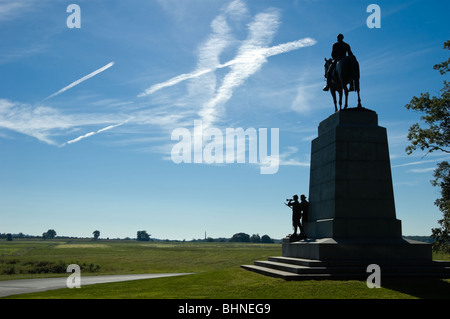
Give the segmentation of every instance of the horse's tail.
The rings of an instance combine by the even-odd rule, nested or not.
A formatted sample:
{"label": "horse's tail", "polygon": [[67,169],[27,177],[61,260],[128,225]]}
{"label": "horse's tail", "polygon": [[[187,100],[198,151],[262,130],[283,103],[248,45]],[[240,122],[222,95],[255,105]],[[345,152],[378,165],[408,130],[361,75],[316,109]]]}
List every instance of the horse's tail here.
{"label": "horse's tail", "polygon": [[352,79],[354,82],[354,87],[355,91],[359,91],[360,89],[360,80],[359,82],[360,76],[360,72],[359,63],[356,58],[357,57],[353,56],[351,65],[352,75]]}

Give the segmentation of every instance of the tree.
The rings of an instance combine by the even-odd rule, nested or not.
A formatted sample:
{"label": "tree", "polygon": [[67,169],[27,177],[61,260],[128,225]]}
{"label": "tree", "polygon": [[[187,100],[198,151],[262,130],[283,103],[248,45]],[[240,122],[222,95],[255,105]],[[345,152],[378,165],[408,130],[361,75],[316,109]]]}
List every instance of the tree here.
{"label": "tree", "polygon": [[99,230],[95,230],[93,233],[94,237],[94,240],[97,240],[98,239],[100,235],[100,231]]}
{"label": "tree", "polygon": [[137,231],[137,240],[140,241],[149,241],[150,239],[150,235],[144,230],[142,231]]}
{"label": "tree", "polygon": [[43,233],[42,238],[45,239],[51,239],[55,238],[57,233],[56,232],[55,230],[51,229],[50,228],[47,232]]}
{"label": "tree", "polygon": [[439,207],[440,210],[443,214],[443,219],[438,220],[439,228],[433,228],[431,237],[435,240],[434,246],[435,250],[441,250],[447,253],[450,253],[450,236],[449,232],[450,228],[450,164],[446,161],[445,161],[438,164],[438,168],[435,170],[434,175],[435,179],[432,182],[433,186],[439,186],[441,190],[441,198],[439,198],[435,201],[435,205]]}
{"label": "tree", "polygon": [[263,235],[261,238],[261,243],[274,243],[274,240],[272,239],[267,235]]}
{"label": "tree", "polygon": [[260,238],[259,234],[253,234],[250,238],[250,242],[253,243],[259,243],[261,242],[261,238]]}
{"label": "tree", "polygon": [[230,240],[232,242],[250,242],[250,236],[248,234],[242,233],[235,233]]}
{"label": "tree", "polygon": [[[418,149],[427,151],[426,155],[433,152],[438,151],[446,153],[450,153],[450,84],[444,80],[444,86],[441,90],[440,96],[436,96],[430,97],[429,93],[421,93],[420,97],[413,97],[409,104],[405,106],[408,110],[412,110],[424,113],[421,119],[427,127],[422,127],[417,123],[411,126],[409,130],[408,139],[412,142],[406,149],[407,154],[411,154]],[[450,165],[447,161],[439,163],[434,173],[435,179],[431,181],[432,185],[440,187],[441,193],[441,198],[437,199],[435,203],[443,214],[443,218],[438,221],[440,227],[432,229],[432,238],[435,239],[434,248],[450,252],[449,232],[450,224]],[[432,67],[443,75],[450,71],[450,58],[447,60]],[[444,49],[450,49],[450,39],[444,43]]]}
{"label": "tree", "polygon": [[11,233],[8,233],[6,236],[6,240],[8,241],[12,241],[13,239],[13,237]]}

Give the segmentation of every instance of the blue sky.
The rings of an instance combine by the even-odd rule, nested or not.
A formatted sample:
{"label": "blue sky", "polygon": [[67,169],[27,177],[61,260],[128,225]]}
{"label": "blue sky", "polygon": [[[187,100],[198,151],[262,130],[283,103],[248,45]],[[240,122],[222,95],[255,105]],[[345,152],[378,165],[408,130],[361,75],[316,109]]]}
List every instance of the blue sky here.
{"label": "blue sky", "polygon": [[[232,1],[192,0],[129,1],[109,0],[39,1],[0,1],[0,218],[0,232],[40,234],[52,227],[59,235],[90,236],[98,228],[103,238],[135,237],[138,230],[147,230],[153,237],[186,240],[204,237],[229,237],[238,231],[280,238],[291,232],[290,211],[283,205],[284,199],[296,194],[308,194],[310,143],[317,135],[317,125],[334,112],[331,96],[323,91],[323,59],[329,57],[338,33],[343,33],[360,63],[362,106],[377,111],[380,125],[387,128],[388,133],[397,215],[405,235],[428,235],[442,215],[433,204],[439,193],[430,183],[436,163],[450,157],[443,154],[405,153],[408,129],[420,116],[403,108],[413,96],[425,91],[437,96],[445,78],[431,67],[449,57],[442,44],[448,39],[450,5],[448,1],[350,1],[300,0],[296,1],[236,0]],[[279,128],[280,165],[276,174],[260,174],[260,165],[251,163],[217,164],[175,164],[171,159],[171,132],[177,128],[191,128],[198,119],[217,128]],[[368,29],[366,8],[374,2],[381,8],[381,28]],[[80,6],[82,28],[68,28],[66,21],[71,13],[65,11],[71,2]],[[349,94],[350,107],[356,106],[356,95]]]}

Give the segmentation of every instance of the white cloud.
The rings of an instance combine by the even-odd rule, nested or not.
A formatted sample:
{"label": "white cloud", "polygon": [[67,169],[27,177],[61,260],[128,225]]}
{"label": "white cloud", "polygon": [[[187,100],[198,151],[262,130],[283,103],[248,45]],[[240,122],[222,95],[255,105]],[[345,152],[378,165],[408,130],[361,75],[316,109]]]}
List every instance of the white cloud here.
{"label": "white cloud", "polygon": [[297,158],[293,158],[292,156],[298,153],[298,148],[293,146],[287,148],[287,151],[284,152],[279,155],[279,165],[282,166],[298,166],[309,167],[311,162],[307,161],[302,161]]}
{"label": "white cloud", "polygon": [[[205,129],[223,116],[225,111],[225,105],[233,95],[234,91],[267,62],[268,57],[315,44],[315,40],[308,38],[270,46],[280,23],[280,12],[276,9],[270,9],[255,15],[247,26],[248,37],[241,41],[236,39],[232,27],[227,23],[231,20],[249,18],[249,12],[244,2],[240,0],[234,0],[225,5],[217,16],[211,22],[211,32],[198,48],[198,56],[196,68],[193,72],[179,75],[167,81],[155,84],[139,95],[140,97],[152,94],[162,89],[176,85],[181,82],[188,80],[188,92],[182,95],[178,100],[160,93],[148,103],[144,100],[140,102],[122,102],[110,96],[90,104],[95,106],[117,104],[124,107],[120,110],[129,114],[108,113],[103,107],[104,113],[97,114],[65,113],[57,109],[41,104],[32,105],[4,100],[0,101],[0,127],[32,136],[46,143],[61,146],[75,143],[102,132],[109,131],[128,122],[127,131],[148,132],[156,126],[160,135],[176,128],[191,125],[194,118],[201,117]],[[49,99],[62,93],[112,67],[115,62],[111,62],[45,98]],[[226,50],[237,49],[235,58],[221,64],[220,58]],[[215,70],[229,68],[221,79]],[[284,163],[303,164],[284,157]],[[78,137],[70,139],[66,137],[72,135],[78,131]],[[65,143],[58,142],[64,136]],[[80,134],[80,130],[85,130],[85,134]],[[92,131],[92,125],[97,128]]]}
{"label": "white cloud", "polygon": [[393,185],[394,187],[403,186],[416,186],[421,184],[421,182],[417,181],[410,181],[408,182],[394,182]]}
{"label": "white cloud", "polygon": [[0,99],[0,128],[4,128],[31,136],[41,141],[51,145],[59,145],[55,138],[62,135],[65,135],[79,129],[81,127],[91,125],[103,125],[107,124],[122,123],[127,119],[122,115],[100,114],[64,114],[54,108],[42,105],[33,106],[33,105]]}
{"label": "white cloud", "polygon": [[448,157],[442,157],[442,158],[427,160],[416,161],[407,163],[394,165],[392,166],[393,168],[409,166],[425,164],[426,163],[436,162],[436,163],[443,160],[447,160],[450,158]]}
{"label": "white cloud", "polygon": [[20,133],[32,136],[48,144],[56,145],[56,142],[51,139],[51,132],[62,129],[73,127],[72,121],[68,118],[63,116],[53,109],[48,107],[42,106],[34,107],[30,105],[14,102],[2,99],[0,102],[0,127],[6,128]]}
{"label": "white cloud", "polygon": [[111,62],[106,65],[83,77],[75,81],[67,86],[63,88],[57,92],[47,97],[45,100],[49,99],[64,92],[85,81],[91,78],[108,69],[114,65],[114,62]]}
{"label": "white cloud", "polygon": [[241,19],[247,15],[248,14],[248,10],[246,5],[245,4],[245,3],[240,0],[235,0],[231,2],[225,7],[224,11],[232,17],[237,19]]}
{"label": "white cloud", "polygon": [[167,81],[153,85],[142,93],[137,96],[139,97],[143,97],[154,93],[159,90],[164,88],[173,86],[183,81],[194,78],[213,71],[213,69],[205,69],[194,72],[185,74],[182,74],[171,79]]}
{"label": "white cloud", "polygon": [[222,116],[224,105],[231,97],[235,88],[241,85],[246,79],[259,70],[262,65],[266,62],[266,57],[257,50],[266,46],[270,43],[279,23],[279,13],[275,11],[258,14],[248,26],[249,34],[247,38],[242,44],[239,49],[236,57],[230,67],[231,69],[225,76],[220,87],[217,90],[214,97],[205,103],[199,113],[205,125],[208,126],[215,122],[219,116]]}
{"label": "white cloud", "polygon": [[314,105],[311,104],[315,102],[315,97],[313,92],[317,92],[317,90],[320,85],[316,84],[308,85],[301,84],[297,89],[297,94],[291,105],[292,110],[301,114],[308,114],[314,109]]}
{"label": "white cloud", "polygon": [[3,51],[0,57],[0,64],[8,63],[17,59],[21,59],[30,56],[40,53],[44,52],[48,49],[47,45],[43,44],[33,45],[27,44],[27,48],[18,48],[8,49],[8,51]]}
{"label": "white cloud", "polygon": [[7,0],[3,0],[1,1],[0,2],[0,21],[10,19],[17,15],[18,14],[22,13],[24,9],[28,7],[31,4],[28,2],[16,0],[14,1]]}
{"label": "white cloud", "polygon": [[[216,122],[224,113],[227,101],[232,97],[234,90],[240,86],[252,75],[261,69],[262,65],[267,62],[267,57],[287,52],[315,44],[316,40],[308,38],[303,39],[268,47],[274,36],[280,23],[280,12],[274,8],[256,15],[248,26],[248,35],[246,40],[242,41],[235,58],[225,63],[219,63],[219,57],[225,48],[230,45],[231,41],[230,29],[226,21],[226,16],[222,14],[215,18],[211,24],[212,32],[208,39],[199,47],[199,56],[196,70],[190,73],[182,74],[166,81],[152,86],[138,96],[141,97],[152,94],[161,89],[173,86],[185,80],[197,80],[190,82],[189,91],[191,95],[200,94],[207,98],[198,114],[206,127]],[[247,9],[241,1],[232,1],[224,11],[235,16],[243,16],[247,14]],[[216,88],[217,80],[214,70],[230,67],[230,71],[223,77],[220,87]]]}
{"label": "white cloud", "polygon": [[117,127],[122,125],[128,122],[128,120],[118,124],[112,125],[106,127],[93,132],[91,132],[68,141],[67,142],[62,144],[61,146],[64,146],[68,144],[72,144],[86,138],[100,133]]}
{"label": "white cloud", "polygon": [[408,172],[415,173],[425,173],[433,171],[437,170],[436,169],[436,167],[431,167],[433,168],[428,168],[416,169],[412,169],[408,170]]}

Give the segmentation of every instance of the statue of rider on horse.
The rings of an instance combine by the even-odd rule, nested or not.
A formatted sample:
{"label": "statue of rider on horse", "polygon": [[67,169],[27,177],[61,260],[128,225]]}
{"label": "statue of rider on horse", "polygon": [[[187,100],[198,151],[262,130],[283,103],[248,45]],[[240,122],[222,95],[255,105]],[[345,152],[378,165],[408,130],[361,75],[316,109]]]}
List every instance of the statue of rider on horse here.
{"label": "statue of rider on horse", "polygon": [[[332,51],[332,59],[325,59],[325,76],[327,83],[323,90],[326,91],[330,91],[335,105],[335,111],[338,111],[337,107],[336,90],[339,94],[339,109],[342,109],[342,93],[344,90],[345,96],[345,102],[344,109],[347,109],[348,105],[348,92],[356,91],[358,95],[358,108],[362,107],[359,93],[360,89],[359,84],[359,80],[360,76],[359,71],[359,64],[356,58],[353,54],[349,45],[343,41],[344,37],[341,33],[337,37],[337,42],[333,44]],[[350,84],[350,88],[346,87]]]}

